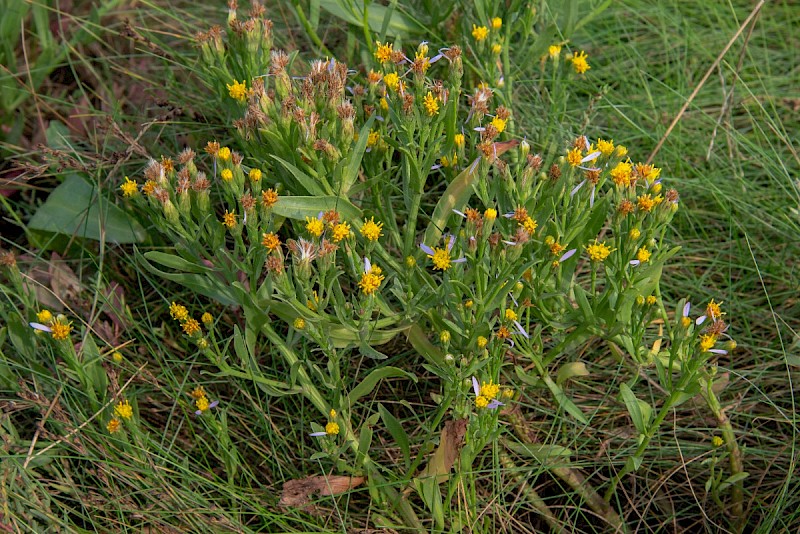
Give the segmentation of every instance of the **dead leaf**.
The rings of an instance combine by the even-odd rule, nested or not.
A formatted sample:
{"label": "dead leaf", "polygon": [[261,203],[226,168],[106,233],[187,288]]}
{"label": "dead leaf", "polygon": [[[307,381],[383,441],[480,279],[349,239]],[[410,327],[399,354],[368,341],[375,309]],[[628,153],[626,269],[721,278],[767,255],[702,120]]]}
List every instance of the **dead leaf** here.
{"label": "dead leaf", "polygon": [[68,266],[56,252],[52,252],[49,266],[50,286],[56,296],[63,301],[68,303],[75,302],[81,290],[81,285],[79,280],[72,269]]}
{"label": "dead leaf", "polygon": [[437,482],[440,484],[446,481],[464,442],[468,421],[467,419],[454,420],[447,421],[444,428],[441,433],[440,443],[437,449],[434,453],[425,469],[421,472],[418,478],[422,478],[432,476],[437,476]]}
{"label": "dead leaf", "polygon": [[282,494],[279,502],[280,506],[287,507],[297,507],[306,508],[310,500],[311,496],[317,493],[321,495],[337,495],[350,490],[362,484],[366,478],[362,477],[337,476],[312,476],[301,479],[296,479],[290,480],[284,483]]}

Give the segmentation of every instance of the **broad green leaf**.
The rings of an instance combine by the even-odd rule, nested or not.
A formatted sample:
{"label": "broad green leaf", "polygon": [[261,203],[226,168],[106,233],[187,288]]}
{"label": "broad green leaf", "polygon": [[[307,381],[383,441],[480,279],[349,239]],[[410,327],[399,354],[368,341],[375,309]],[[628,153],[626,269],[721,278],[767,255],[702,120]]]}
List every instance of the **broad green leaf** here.
{"label": "broad green leaf", "polygon": [[570,456],[574,453],[569,449],[560,445],[537,444],[532,444],[505,442],[504,444],[507,448],[524,457],[533,458],[543,465],[551,466],[554,464],[560,464],[562,465],[570,463]]}
{"label": "broad green leaf", "polygon": [[402,427],[402,425],[382,404],[378,404],[379,413],[384,426],[400,448],[402,453],[406,467],[407,469],[410,464],[410,444],[407,433],[405,431]]}
{"label": "broad green leaf", "polygon": [[[290,163],[273,154],[272,157],[283,165],[305,189],[310,195],[317,196],[332,195],[333,193],[328,183],[320,181],[310,176]],[[280,202],[284,200],[284,198],[280,198]]]}
{"label": "broad green leaf", "polygon": [[63,183],[53,190],[47,200],[36,212],[28,225],[29,229],[46,231],[89,239],[99,240],[104,237],[106,242],[121,244],[140,242],[147,236],[144,229],[124,211],[109,201],[92,185],[76,174],[70,174]]}
{"label": "broad green leaf", "polygon": [[718,490],[720,492],[725,491],[728,487],[744,480],[749,477],[749,472],[739,472],[729,477],[719,485]]}
{"label": "broad green leaf", "polygon": [[587,376],[590,374],[584,362],[577,361],[579,362],[573,362],[567,363],[561,366],[557,374],[556,382],[558,385],[562,385],[568,380],[574,377]]}
{"label": "broad green leaf", "polygon": [[639,434],[647,434],[649,423],[652,413],[652,409],[649,404],[638,399],[627,384],[623,383],[620,386],[621,396],[631,417],[633,423]]}
{"label": "broad green leaf", "polygon": [[472,164],[461,172],[448,186],[437,203],[425,234],[424,242],[431,247],[437,244],[442,234],[442,230],[455,208],[462,211],[473,191],[473,186],[479,176],[478,171],[480,162],[477,158]]}
{"label": "broad green leaf", "polygon": [[543,379],[545,383],[550,390],[559,406],[580,422],[584,424],[588,424],[588,421],[583,413],[555,382],[548,376],[544,376]]}
{"label": "broad green leaf", "polygon": [[[363,15],[364,2],[357,0],[321,0],[321,7],[334,16],[358,27],[364,27]],[[425,32],[427,30],[413,19],[395,10],[390,16],[386,31],[386,35],[397,36],[406,36],[413,33]],[[367,22],[371,31],[376,32],[382,27],[388,7],[370,2],[369,4]]]}
{"label": "broad green leaf", "polygon": [[345,198],[332,196],[289,196],[287,197],[279,197],[278,201],[273,207],[273,212],[284,217],[299,220],[303,220],[307,217],[311,217],[316,218],[320,212],[324,212],[330,210],[337,210],[345,220],[352,220],[362,218],[362,212]]}
{"label": "broad green leaf", "polygon": [[347,195],[351,188],[358,178],[358,173],[361,166],[362,159],[365,152],[371,127],[375,119],[374,115],[369,118],[360,131],[358,140],[352,152],[350,153],[347,165],[343,172],[342,180],[341,195]]}
{"label": "broad green leaf", "polygon": [[169,254],[157,251],[147,251],[144,255],[148,260],[163,266],[171,268],[182,272],[198,274],[203,273],[211,273],[213,270],[201,264],[190,261],[173,254]]}
{"label": "broad green leaf", "polygon": [[149,262],[145,255],[137,254],[137,257],[142,263],[147,270],[165,279],[174,281],[198,293],[213,299],[225,305],[229,305],[238,304],[230,288],[222,288],[219,283],[212,282],[211,278],[205,275],[181,273],[171,273],[163,271],[157,268]]}
{"label": "broad green leaf", "polygon": [[387,378],[400,377],[409,379],[416,383],[417,379],[415,375],[396,367],[388,366],[382,368],[376,369],[367,375],[358,385],[353,388],[348,396],[349,405],[354,405],[360,398],[370,394],[377,385],[380,380]]}
{"label": "broad green leaf", "polygon": [[87,335],[83,340],[82,347],[84,372],[86,377],[91,383],[90,385],[98,395],[99,400],[102,401],[106,395],[108,384],[108,378],[105,369],[102,364],[102,357],[92,335]]}

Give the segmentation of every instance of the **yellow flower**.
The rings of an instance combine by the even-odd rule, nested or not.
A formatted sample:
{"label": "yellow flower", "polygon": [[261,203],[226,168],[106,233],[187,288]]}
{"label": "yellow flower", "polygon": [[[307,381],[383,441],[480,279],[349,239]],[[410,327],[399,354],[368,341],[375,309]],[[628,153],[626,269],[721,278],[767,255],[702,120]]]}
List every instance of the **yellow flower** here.
{"label": "yellow flower", "polygon": [[184,331],[187,335],[191,336],[201,330],[199,323],[196,319],[190,318],[183,323],[182,327]]}
{"label": "yellow flower", "polygon": [[293,325],[295,329],[299,330],[303,330],[305,328],[306,324],[306,323],[304,319],[305,318],[299,317],[293,321]]}
{"label": "yellow flower", "polygon": [[206,397],[206,393],[203,386],[198,386],[188,394],[193,397],[191,398],[198,399],[202,397]]}
{"label": "yellow flower", "polygon": [[383,44],[377,41],[377,47],[375,51],[375,57],[379,62],[384,63],[388,62],[392,59],[393,51],[393,45],[390,43]]}
{"label": "yellow flower", "polygon": [[119,431],[121,424],[120,420],[116,418],[112,418],[108,423],[106,427],[108,432],[111,434],[113,434]]}
{"label": "yellow flower", "polygon": [[408,269],[411,269],[416,266],[416,259],[412,256],[407,256],[404,261],[405,265]]}
{"label": "yellow flower", "polygon": [[270,188],[262,192],[262,203],[264,207],[269,208],[273,206],[278,200],[278,195],[275,190]]}
{"label": "yellow flower", "polygon": [[644,247],[640,247],[638,251],[636,257],[636,258],[640,263],[644,263],[650,260],[651,256],[651,252],[646,249],[648,248]]}
{"label": "yellow flower", "polygon": [[682,317],[681,320],[681,326],[684,328],[689,328],[690,325],[691,327],[692,321],[689,317]]}
{"label": "yellow flower", "polygon": [[489,405],[489,401],[486,397],[482,395],[478,395],[475,399],[475,404],[477,408],[485,408]]}
{"label": "yellow flower", "polygon": [[131,197],[135,195],[138,191],[138,185],[136,181],[132,181],[125,175],[125,181],[119,186],[122,192],[124,197]]}
{"label": "yellow flower", "polygon": [[625,157],[628,153],[628,151],[626,147],[622,145],[620,145],[616,147],[616,152],[617,156],[621,157]]}
{"label": "yellow flower", "polygon": [[376,292],[385,278],[380,268],[376,266],[372,266],[365,257],[364,268],[365,268],[358,285],[362,290],[363,294],[370,295]]}
{"label": "yellow flower", "polygon": [[497,30],[501,29],[503,22],[501,18],[499,17],[493,17],[491,21],[492,28],[493,30]]}
{"label": "yellow flower", "polygon": [[226,211],[223,217],[222,224],[228,228],[228,229],[232,229],[236,226],[237,222],[237,217],[235,213],[227,210]]}
{"label": "yellow flower", "polygon": [[53,318],[52,313],[48,310],[43,310],[37,313],[37,320],[43,324],[47,324],[51,322]]}
{"label": "yellow flower", "polygon": [[222,180],[226,182],[230,182],[233,178],[233,174],[231,170],[229,169],[222,169],[220,177],[221,176]]}
{"label": "yellow flower", "polygon": [[350,226],[347,222],[343,222],[333,226],[332,235],[332,240],[337,243],[348,237],[350,233]]}
{"label": "yellow flower", "polygon": [[51,334],[53,339],[59,341],[67,340],[72,329],[71,324],[63,322],[61,319],[56,319],[56,321],[52,323],[51,328]]}
{"label": "yellow flower", "polygon": [[634,228],[629,231],[629,236],[631,240],[635,240],[639,238],[641,234],[640,230],[636,228]]}
{"label": "yellow flower", "polygon": [[477,344],[478,348],[482,349],[487,346],[488,341],[486,337],[482,336],[478,336],[477,340]]}
{"label": "yellow flower", "polygon": [[209,402],[207,397],[206,396],[202,396],[198,398],[197,398],[195,402],[195,404],[198,410],[202,412],[208,410],[209,408],[210,402]]}
{"label": "yellow flower", "polygon": [[558,57],[559,57],[562,48],[561,45],[550,45],[548,48],[548,53],[550,57],[550,58],[554,59]]}
{"label": "yellow flower", "polygon": [[712,445],[715,447],[719,447],[723,445],[724,441],[720,436],[714,436],[712,439]]}
{"label": "yellow flower", "polygon": [[382,97],[379,102],[379,104],[381,108],[383,111],[387,111],[389,109],[389,105],[387,99],[384,97]]}
{"label": "yellow flower", "polygon": [[398,89],[400,81],[399,77],[396,73],[392,72],[391,73],[385,74],[383,79],[386,86],[390,89],[395,91]]}
{"label": "yellow flower", "polygon": [[268,233],[264,233],[262,237],[262,243],[270,252],[280,247],[281,243],[279,237],[274,233],[270,232]]}
{"label": "yellow flower", "polygon": [[379,142],[381,138],[380,133],[372,129],[368,135],[367,142],[367,148],[375,147]]}
{"label": "yellow flower", "polygon": [[446,330],[441,332],[439,337],[441,342],[446,344],[450,342],[451,340],[451,333]]}
{"label": "yellow flower", "polygon": [[235,78],[232,85],[226,84],[230,97],[240,102],[245,102],[247,95],[247,88],[245,82],[239,83]]}
{"label": "yellow flower", "polygon": [[577,53],[570,59],[573,65],[575,72],[579,74],[583,74],[591,68],[586,60],[587,56],[583,50]]}
{"label": "yellow flower", "polygon": [[325,429],[326,434],[331,435],[338,435],[340,431],[340,429],[339,425],[335,422],[331,421],[326,424]]}
{"label": "yellow flower", "polygon": [[506,128],[507,120],[498,117],[494,117],[491,122],[492,126],[494,126],[498,132],[498,133],[502,133],[505,129]]}
{"label": "yellow flower", "polygon": [[329,419],[332,420],[336,418],[337,413],[335,409],[331,409],[329,413]]}
{"label": "yellow flower", "polygon": [[491,208],[487,208],[484,213],[484,219],[488,221],[492,221],[496,219],[497,215],[497,211],[495,209]]}
{"label": "yellow flower", "polygon": [[587,251],[591,260],[601,262],[605,260],[609,256],[611,249],[604,243],[600,243],[595,239],[594,243],[587,246]]}
{"label": "yellow flower", "polygon": [[639,210],[647,212],[651,211],[654,206],[656,205],[656,201],[652,197],[650,194],[644,194],[637,197],[637,205]]}
{"label": "yellow flower", "polygon": [[700,336],[700,348],[702,352],[706,352],[713,348],[717,340],[716,336],[712,334],[705,334]]}
{"label": "yellow flower", "polygon": [[495,398],[499,392],[500,388],[498,384],[495,384],[491,382],[483,382],[480,389],[481,395],[485,397],[490,400]]}
{"label": "yellow flower", "polygon": [[188,318],[188,310],[182,305],[172,302],[169,309],[170,314],[172,318],[182,322]]}
{"label": "yellow flower", "polygon": [[568,152],[567,157],[568,162],[571,166],[575,167],[581,164],[582,158],[582,153],[581,149],[577,148],[573,148]]}
{"label": "yellow flower", "polygon": [[493,54],[495,55],[499,55],[502,51],[502,45],[498,43],[494,43],[496,44],[493,44],[491,49]]}
{"label": "yellow flower", "polygon": [[464,306],[466,309],[470,309],[473,307],[474,303],[475,302],[471,299],[467,299],[469,300],[465,301]]}
{"label": "yellow flower", "polygon": [[382,235],[382,231],[383,223],[381,222],[376,223],[373,216],[369,220],[365,220],[360,230],[361,235],[370,241],[377,241]]}
{"label": "yellow flower", "polygon": [[660,176],[661,170],[662,169],[658,168],[651,164],[637,163],[635,166],[636,173],[643,178],[648,182],[650,182],[656,179]]}
{"label": "yellow flower", "polygon": [[707,304],[706,311],[706,315],[710,317],[714,321],[718,321],[724,314],[721,310],[720,306],[723,302],[717,303],[713,299]]}
{"label": "yellow flower", "polygon": [[607,157],[611,155],[614,151],[615,147],[612,139],[607,141],[602,139],[597,139],[597,148],[603,156]]}
{"label": "yellow flower", "polygon": [[486,39],[488,35],[488,28],[485,26],[477,26],[473,23],[472,35],[478,42],[482,41]]}
{"label": "yellow flower", "polygon": [[216,155],[222,161],[228,161],[231,157],[231,152],[230,148],[226,147],[221,147],[218,151]]}
{"label": "yellow flower", "polygon": [[119,417],[123,419],[130,419],[133,415],[133,411],[131,406],[128,400],[123,400],[116,405],[114,409],[114,413]]}
{"label": "yellow flower", "polygon": [[116,351],[113,351],[111,356],[113,361],[116,363],[121,363],[123,359],[123,355],[118,351],[114,350]]}
{"label": "yellow flower", "polygon": [[249,179],[253,182],[257,182],[261,180],[262,176],[262,172],[260,169],[256,168],[252,168],[249,172]]}
{"label": "yellow flower", "polygon": [[208,313],[210,312],[206,312],[202,314],[201,319],[202,323],[206,325],[212,324],[214,320],[212,314]]}
{"label": "yellow flower", "polygon": [[324,224],[322,220],[318,218],[306,217],[306,229],[312,236],[317,237],[321,236],[324,230]]}
{"label": "yellow flower", "polygon": [[439,113],[439,103],[437,98],[433,96],[432,92],[429,91],[423,100],[423,104],[426,111],[429,116],[433,116]]}
{"label": "yellow flower", "polygon": [[504,315],[506,320],[510,321],[514,321],[518,319],[518,317],[516,313],[511,309],[506,309]]}
{"label": "yellow flower", "polygon": [[653,295],[649,295],[645,300],[647,304],[651,306],[655,304],[657,300],[655,296]]}
{"label": "yellow flower", "polygon": [[458,148],[462,148],[465,144],[465,138],[464,134],[459,133],[454,135],[454,145]]}
{"label": "yellow flower", "polygon": [[632,165],[628,162],[619,162],[610,172],[612,179],[617,186],[629,186],[632,173]]}

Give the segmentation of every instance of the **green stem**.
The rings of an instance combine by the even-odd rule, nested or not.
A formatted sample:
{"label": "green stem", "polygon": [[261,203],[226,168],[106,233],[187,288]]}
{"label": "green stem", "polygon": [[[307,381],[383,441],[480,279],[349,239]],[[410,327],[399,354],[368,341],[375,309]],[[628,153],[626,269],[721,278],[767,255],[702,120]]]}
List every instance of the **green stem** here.
{"label": "green stem", "polygon": [[[743,468],[742,455],[737,443],[733,429],[729,419],[723,410],[717,397],[712,388],[713,381],[709,380],[707,386],[701,393],[718,422],[718,426],[722,432],[729,455],[729,460],[731,476],[733,476],[743,472]],[[744,518],[743,495],[743,482],[739,481],[731,485],[731,512],[736,521],[740,521]]]}

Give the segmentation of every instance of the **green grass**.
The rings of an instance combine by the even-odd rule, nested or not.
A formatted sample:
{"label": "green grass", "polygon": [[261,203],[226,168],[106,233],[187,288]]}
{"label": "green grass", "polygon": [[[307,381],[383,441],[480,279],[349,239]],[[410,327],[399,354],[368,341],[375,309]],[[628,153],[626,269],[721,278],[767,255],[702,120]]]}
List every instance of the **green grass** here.
{"label": "green grass", "polygon": [[[36,247],[57,245],[82,284],[79,296],[68,300],[73,316],[89,318],[96,334],[116,345],[125,341],[122,363],[104,362],[110,384],[129,384],[126,397],[136,399],[138,423],[120,437],[107,435],[104,415],[53,448],[45,448],[92,417],[83,393],[63,376],[52,376],[58,355],[40,351],[20,365],[11,339],[0,340],[6,366],[0,384],[2,441],[0,523],[14,531],[218,531],[311,532],[375,527],[366,491],[317,500],[315,513],[277,506],[283,482],[325,472],[326,464],[310,459],[318,448],[304,435],[317,414],[298,396],[270,397],[250,381],[216,377],[217,369],[185,343],[166,309],[172,300],[218,317],[217,330],[229,334],[244,318],[150,274],[136,261],[133,247],[89,243],[65,248],[66,239],[32,243],[22,227],[62,175],[54,169],[3,203],[1,247],[28,253],[18,260],[24,272],[39,263],[45,271],[51,254]],[[798,247],[800,195],[796,181],[800,167],[795,141],[800,133],[800,65],[796,62],[798,12],[789,1],[766,3],[744,48],[746,29],[705,84],[655,158],[666,184],[681,192],[681,207],[672,224],[672,241],[683,248],[667,265],[661,287],[667,302],[690,296],[698,307],[712,297],[724,301],[737,350],[719,360],[718,374],[728,374],[729,382],[719,395],[744,453],[747,530],[759,532],[795,531],[800,525],[797,467],[798,420],[793,387],[800,378],[797,356],[800,322]],[[223,142],[228,115],[210,104],[218,97],[201,83],[196,64],[180,59],[193,53],[189,36],[225,19],[221,6],[151,2],[142,9],[119,11],[102,26],[85,25],[98,41],[72,49],[63,68],[76,80],[62,91],[37,95],[45,109],[31,107],[25,130],[33,140],[38,121],[69,117],[82,96],[89,105],[80,115],[88,133],[72,137],[76,156],[92,164],[90,175],[105,192],[141,168],[143,152],[130,151],[125,132],[152,155],[172,153],[186,144],[198,146],[215,137]],[[535,149],[550,150],[540,133],[549,128],[557,142],[583,133],[624,143],[632,154],[650,154],[705,72],[753,7],[748,4],[631,1],[616,2],[570,39],[574,48],[587,50],[592,70],[567,91],[570,97],[561,110],[550,109],[537,66],[519,57],[514,114],[518,135],[529,134]],[[705,491],[716,423],[698,403],[687,402],[666,419],[640,471],[625,480],[613,504],[633,531],[715,531],[730,528],[726,502],[716,503]],[[592,408],[590,425],[579,429],[538,397],[522,397],[518,417],[507,428],[540,443],[556,443],[574,450],[573,460],[591,485],[601,487],[635,447],[635,431],[617,394],[605,387],[625,372],[605,344],[591,343],[579,349],[591,373],[568,386],[575,401]],[[494,532],[534,532],[548,529],[533,503],[533,490],[575,531],[603,531],[584,501],[549,468],[497,445],[476,464],[478,487]],[[418,367],[419,384],[389,380],[356,412],[365,420],[382,402],[409,429],[412,439],[437,433],[420,414],[440,387]],[[222,401],[230,443],[221,442],[217,419],[193,417],[187,391],[200,383]],[[304,50],[312,46],[287,6],[280,5],[270,9],[279,45]],[[318,33],[330,49],[347,54],[361,35],[323,17]],[[374,437],[384,465],[400,462],[401,453],[383,428]],[[277,380],[287,373],[269,347],[262,347],[260,365]],[[134,45],[117,35],[126,17],[153,45]],[[388,362],[401,367],[413,357],[413,351],[398,339]],[[25,297],[4,289],[0,309],[21,309]],[[120,284],[124,305],[107,295],[112,283]],[[34,152],[16,144],[3,147],[27,158]],[[662,393],[655,388],[639,391],[653,404]],[[495,468],[502,454],[509,454],[514,467]],[[34,436],[33,459],[25,466]],[[120,130],[107,126],[109,116]]]}

